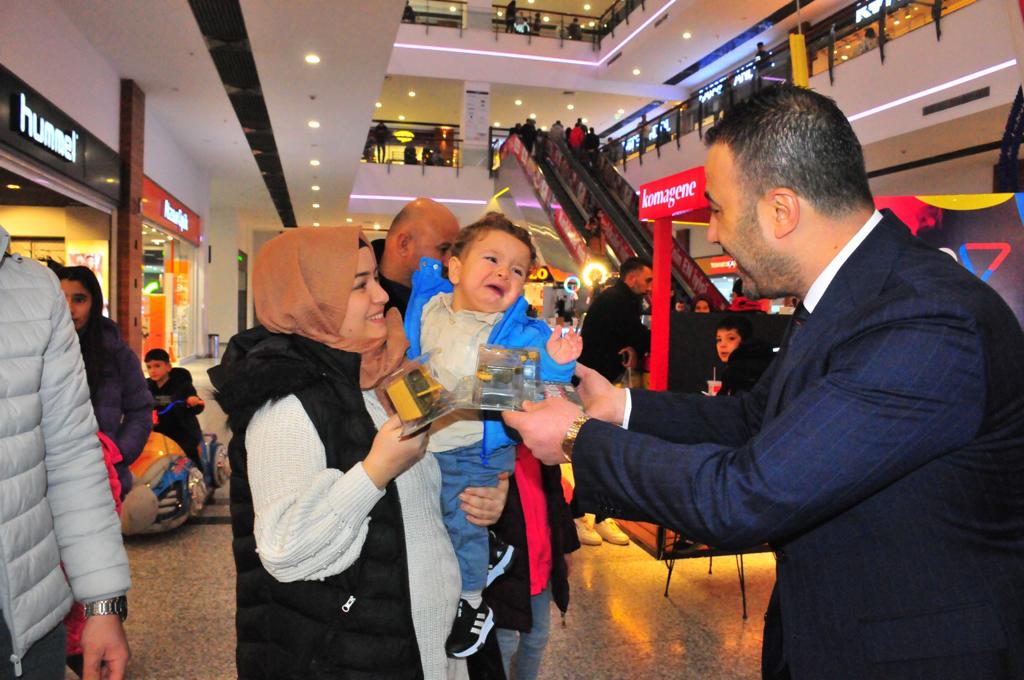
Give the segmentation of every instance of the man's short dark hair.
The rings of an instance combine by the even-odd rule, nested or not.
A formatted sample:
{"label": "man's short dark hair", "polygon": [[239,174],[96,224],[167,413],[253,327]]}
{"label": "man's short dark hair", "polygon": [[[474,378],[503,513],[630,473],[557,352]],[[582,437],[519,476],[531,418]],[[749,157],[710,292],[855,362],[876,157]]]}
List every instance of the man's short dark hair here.
{"label": "man's short dark hair", "polygon": [[746,190],[757,198],[775,187],[787,187],[809,202],[822,214],[832,217],[841,217],[858,208],[871,208],[873,203],[860,144],[848,120],[832,99],[803,88],[785,84],[767,88],[735,106],[705,136],[705,145],[725,144],[734,156],[736,170]]}
{"label": "man's short dark hair", "polygon": [[491,211],[475,222],[460,231],[452,248],[452,256],[461,257],[471,244],[491,232],[498,231],[509,234],[527,246],[529,250],[531,264],[537,260],[537,252],[529,232],[525,229],[516,225],[499,212]]}
{"label": "man's short dark hair", "polygon": [[641,257],[630,257],[621,264],[619,272],[620,274],[620,279],[624,279],[632,272],[641,270],[644,268],[652,268],[651,260]]}
{"label": "man's short dark hair", "polygon": [[156,361],[161,361],[166,363],[170,363],[170,358],[167,350],[156,348],[148,351],[145,355],[144,360],[145,362]]}

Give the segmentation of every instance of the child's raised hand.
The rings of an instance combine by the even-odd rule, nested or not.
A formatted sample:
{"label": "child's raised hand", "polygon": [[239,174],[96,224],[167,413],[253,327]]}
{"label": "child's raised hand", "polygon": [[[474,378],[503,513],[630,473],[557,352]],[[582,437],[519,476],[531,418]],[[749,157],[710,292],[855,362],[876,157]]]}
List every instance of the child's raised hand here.
{"label": "child's raised hand", "polygon": [[557,364],[565,364],[576,360],[582,352],[583,343],[581,335],[572,328],[563,334],[563,329],[560,325],[555,328],[546,345],[547,352]]}

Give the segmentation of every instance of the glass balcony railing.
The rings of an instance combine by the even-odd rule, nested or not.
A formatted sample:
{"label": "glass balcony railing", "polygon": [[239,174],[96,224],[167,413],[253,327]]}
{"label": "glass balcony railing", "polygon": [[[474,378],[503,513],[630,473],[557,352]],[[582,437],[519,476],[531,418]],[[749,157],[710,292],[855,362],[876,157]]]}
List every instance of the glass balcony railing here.
{"label": "glass balcony railing", "polygon": [[457,172],[461,165],[461,140],[459,136],[459,126],[449,124],[401,121],[395,120],[374,120],[369,130],[361,161],[367,163],[416,165],[424,168],[433,166],[455,168]]}
{"label": "glass balcony railing", "polygon": [[[653,153],[659,156],[663,145],[675,141],[678,145],[682,136],[709,128],[731,107],[772,82],[790,82],[792,70],[788,41],[702,87],[691,97],[650,120],[642,118],[634,128],[616,138],[610,137],[601,150],[607,159],[624,167],[631,159],[642,163],[646,154]],[[941,0],[937,6],[906,0],[862,0],[841,10],[825,21],[807,28],[805,32],[810,76],[831,72],[834,79],[841,77],[840,65],[871,52],[882,57],[885,44],[919,29],[936,25],[942,18],[973,3],[978,0]],[[887,2],[884,18],[882,14],[882,2]]]}
{"label": "glass balcony railing", "polygon": [[[587,42],[599,48],[603,37],[615,35],[616,29],[622,25],[629,25],[633,9],[645,7],[645,0],[616,0],[603,12],[588,9],[590,5],[583,5],[583,12],[569,13],[543,8],[543,0],[534,4],[518,3],[516,11],[510,14],[508,4],[496,3],[491,6],[490,28],[496,34],[501,33],[520,36],[528,43],[537,38]],[[468,14],[470,8],[465,0],[410,0],[403,16],[403,23],[421,25],[427,28],[436,27],[456,28],[462,30],[468,27]],[[604,3],[595,1],[595,6]]]}

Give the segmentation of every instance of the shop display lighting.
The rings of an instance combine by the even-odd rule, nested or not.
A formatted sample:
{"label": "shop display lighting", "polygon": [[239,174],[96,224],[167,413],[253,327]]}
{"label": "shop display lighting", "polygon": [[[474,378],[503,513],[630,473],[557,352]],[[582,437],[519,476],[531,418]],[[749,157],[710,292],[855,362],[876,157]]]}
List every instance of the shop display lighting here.
{"label": "shop display lighting", "polygon": [[320,208],[320,204],[318,203],[313,203],[312,206],[314,209],[318,209]]}
{"label": "shop display lighting", "polygon": [[308,127],[313,128],[311,129],[316,129],[320,128],[320,124],[319,121],[314,120],[310,120],[309,122],[308,120]]}
{"label": "shop display lighting", "polygon": [[516,99],[513,103],[517,106],[521,106],[522,104],[522,100],[520,99]]}
{"label": "shop display lighting", "polygon": [[375,102],[375,108],[382,108],[382,103],[378,101],[379,102]]}
{"label": "shop display lighting", "polygon": [[411,90],[408,92],[408,96],[412,98],[416,97],[416,92]]}
{"label": "shop display lighting", "polygon": [[312,159],[311,161],[310,159],[310,165],[316,167],[320,165],[320,161],[316,159]]}
{"label": "shop display lighting", "polygon": [[313,185],[311,188],[312,191],[318,191],[320,190],[320,186],[318,185]]}
{"label": "shop display lighting", "polygon": [[310,53],[305,56],[306,63],[311,64],[319,64],[321,60],[319,56],[313,53]]}
{"label": "shop display lighting", "polygon": [[682,34],[683,39],[688,40],[692,37],[691,33],[687,31]]}

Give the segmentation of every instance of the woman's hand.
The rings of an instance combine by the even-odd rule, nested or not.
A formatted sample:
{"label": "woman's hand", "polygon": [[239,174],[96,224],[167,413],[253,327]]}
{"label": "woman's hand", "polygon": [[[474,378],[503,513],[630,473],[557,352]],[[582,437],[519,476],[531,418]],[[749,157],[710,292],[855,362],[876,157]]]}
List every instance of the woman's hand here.
{"label": "woman's hand", "polygon": [[583,343],[581,335],[574,330],[569,330],[563,335],[563,327],[559,324],[554,330],[546,344],[546,350],[555,363],[563,365],[575,360],[579,357],[582,351]]}
{"label": "woman's hand", "polygon": [[509,484],[507,471],[498,474],[499,481],[496,487],[468,487],[460,494],[461,508],[467,515],[467,521],[474,525],[486,527],[495,524],[502,514],[507,497]]}
{"label": "woman's hand", "polygon": [[389,482],[411,467],[422,458],[425,452],[427,433],[426,429],[412,436],[403,438],[401,434],[402,426],[401,420],[397,415],[393,415],[383,424],[375,437],[369,453],[363,461],[364,470],[378,489],[384,489]]}

